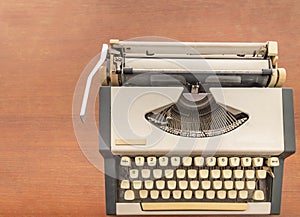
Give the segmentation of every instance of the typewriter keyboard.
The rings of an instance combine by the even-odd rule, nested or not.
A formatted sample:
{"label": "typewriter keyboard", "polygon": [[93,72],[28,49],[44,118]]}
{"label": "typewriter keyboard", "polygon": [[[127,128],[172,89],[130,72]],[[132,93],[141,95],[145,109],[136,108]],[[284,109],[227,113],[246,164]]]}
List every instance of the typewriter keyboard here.
{"label": "typewriter keyboard", "polygon": [[139,156],[133,157],[123,156],[120,158],[119,175],[119,202],[198,202],[209,202],[213,201],[224,202],[256,202],[269,201],[269,195],[268,190],[271,183],[270,181],[274,175],[272,171],[273,167],[279,166],[279,159],[276,157],[265,158],[259,157],[203,157],[199,156],[191,157],[180,157],[176,156],[168,157]]}

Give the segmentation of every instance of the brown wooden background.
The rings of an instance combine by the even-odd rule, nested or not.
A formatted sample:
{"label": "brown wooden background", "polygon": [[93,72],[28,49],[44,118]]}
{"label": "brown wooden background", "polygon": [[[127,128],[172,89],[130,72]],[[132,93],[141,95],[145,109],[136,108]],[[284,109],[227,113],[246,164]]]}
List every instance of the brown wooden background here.
{"label": "brown wooden background", "polygon": [[[80,150],[73,132],[72,121],[72,98],[76,83],[84,67],[99,51],[102,43],[107,43],[110,38],[126,39],[138,36],[163,36],[182,41],[259,41],[275,40],[279,42],[279,65],[287,69],[288,77],[285,86],[294,88],[296,133],[299,137],[300,124],[299,101],[300,83],[299,79],[300,57],[299,23],[300,15],[300,2],[296,0],[292,1],[271,1],[259,0],[237,1],[146,1],[54,0],[2,0],[0,4],[0,151],[0,216],[105,216],[105,209],[103,175],[89,163]],[[285,169],[281,216],[300,216],[300,159],[297,153],[287,160]]]}

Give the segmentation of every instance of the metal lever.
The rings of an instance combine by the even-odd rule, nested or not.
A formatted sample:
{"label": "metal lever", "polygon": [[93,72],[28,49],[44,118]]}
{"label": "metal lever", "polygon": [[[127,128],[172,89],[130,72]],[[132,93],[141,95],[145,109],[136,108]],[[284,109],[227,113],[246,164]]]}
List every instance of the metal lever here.
{"label": "metal lever", "polygon": [[83,98],[80,113],[80,117],[82,122],[86,121],[85,120],[85,117],[87,106],[88,99],[92,80],[97,71],[100,69],[104,62],[105,62],[108,50],[108,46],[107,44],[103,44],[101,53],[99,61],[97,63],[90,73],[87,79]]}

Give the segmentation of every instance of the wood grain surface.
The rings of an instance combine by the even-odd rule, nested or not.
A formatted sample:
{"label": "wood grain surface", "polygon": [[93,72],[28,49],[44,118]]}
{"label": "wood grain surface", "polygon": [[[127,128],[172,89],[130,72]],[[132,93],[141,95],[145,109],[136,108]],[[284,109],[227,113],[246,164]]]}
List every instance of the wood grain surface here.
{"label": "wood grain surface", "polygon": [[[299,73],[300,31],[299,25],[300,15],[300,1],[271,1],[259,0],[237,1],[218,1],[214,0],[200,1],[138,1],[134,0],[116,1],[84,0],[1,0],[0,5],[0,155],[0,216],[105,216],[104,183],[103,174],[90,164],[79,148],[72,125],[72,100],[77,81],[86,64],[99,52],[102,43],[106,43],[112,38],[126,39],[139,36],[161,36],[183,41],[251,41],[256,42],[274,40],[279,42],[279,66],[287,68],[288,76],[285,86],[294,88],[295,112],[295,121],[298,146],[300,125],[299,101],[300,87]],[[300,159],[298,153],[287,159],[285,167],[281,217],[300,216]]]}

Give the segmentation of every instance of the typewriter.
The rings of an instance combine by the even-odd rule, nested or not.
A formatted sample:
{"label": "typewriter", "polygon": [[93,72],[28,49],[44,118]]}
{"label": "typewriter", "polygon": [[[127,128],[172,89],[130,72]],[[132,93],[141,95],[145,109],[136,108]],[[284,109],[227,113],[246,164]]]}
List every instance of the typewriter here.
{"label": "typewriter", "polygon": [[104,43],[99,61],[88,78],[80,116],[84,118],[91,80],[94,74],[101,68],[103,79],[99,92],[100,102],[99,110],[100,152],[104,158],[105,168],[106,210],[108,215],[137,215],[242,214],[279,214],[280,210],[284,160],[295,152],[294,118],[292,89],[282,87],[286,77],[286,70],[277,67],[278,57],[277,42],[271,41],[263,43],[225,43],[128,41],[110,40],[110,47]]}

